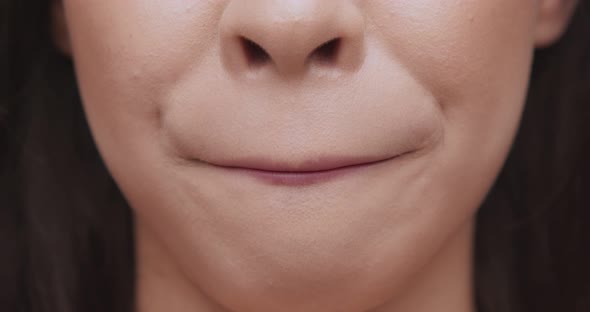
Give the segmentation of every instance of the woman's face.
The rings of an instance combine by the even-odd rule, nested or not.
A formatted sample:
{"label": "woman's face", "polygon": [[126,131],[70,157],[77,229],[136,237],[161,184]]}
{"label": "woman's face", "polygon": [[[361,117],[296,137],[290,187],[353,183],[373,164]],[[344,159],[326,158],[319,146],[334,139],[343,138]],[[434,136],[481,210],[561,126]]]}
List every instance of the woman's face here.
{"label": "woman's face", "polygon": [[[164,246],[184,273],[210,297],[234,307],[256,307],[314,302],[319,306],[336,298],[344,305],[354,293],[358,310],[377,304],[401,287],[456,240],[460,232],[467,236],[475,213],[503,164],[518,126],[526,92],[533,49],[557,30],[544,23],[545,0],[411,0],[332,1],[214,0],[107,0],[99,1],[63,0],[67,28],[83,103],[96,143],[109,169],[133,209],[139,227]],[[317,173],[324,169],[376,161],[381,162]],[[223,166],[259,168],[255,170],[231,169]]]}

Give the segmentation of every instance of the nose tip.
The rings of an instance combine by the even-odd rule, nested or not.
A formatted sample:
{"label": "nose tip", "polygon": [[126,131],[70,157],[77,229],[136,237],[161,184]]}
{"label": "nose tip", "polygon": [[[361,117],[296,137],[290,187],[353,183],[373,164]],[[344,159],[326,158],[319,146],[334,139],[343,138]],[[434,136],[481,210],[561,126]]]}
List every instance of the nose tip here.
{"label": "nose tip", "polygon": [[262,68],[271,68],[283,75],[302,73],[314,67],[329,68],[333,70],[348,71],[353,70],[361,64],[363,59],[364,29],[364,17],[358,8],[350,1],[302,0],[236,0],[229,3],[224,12],[220,26],[222,41],[222,58],[227,67],[236,72],[252,71]]}

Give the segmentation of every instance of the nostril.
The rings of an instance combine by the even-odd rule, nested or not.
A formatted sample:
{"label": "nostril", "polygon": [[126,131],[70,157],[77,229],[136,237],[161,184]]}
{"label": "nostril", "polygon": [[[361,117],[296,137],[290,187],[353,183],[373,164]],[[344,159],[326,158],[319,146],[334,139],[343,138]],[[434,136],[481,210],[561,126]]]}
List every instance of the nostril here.
{"label": "nostril", "polygon": [[247,63],[252,66],[257,66],[262,65],[269,62],[270,58],[269,54],[259,45],[252,41],[244,37],[240,37],[241,44],[247,60]]}
{"label": "nostril", "polygon": [[340,48],[341,44],[341,38],[336,38],[327,42],[315,49],[311,55],[310,54],[310,59],[314,59],[322,63],[332,63],[336,62]]}

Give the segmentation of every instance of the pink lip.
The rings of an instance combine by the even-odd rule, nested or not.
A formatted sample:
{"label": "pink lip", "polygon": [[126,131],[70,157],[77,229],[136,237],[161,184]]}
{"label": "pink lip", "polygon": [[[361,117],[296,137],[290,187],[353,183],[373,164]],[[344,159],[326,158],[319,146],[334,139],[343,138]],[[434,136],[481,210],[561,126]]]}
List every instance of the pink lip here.
{"label": "pink lip", "polygon": [[371,167],[388,161],[398,157],[397,156],[379,157],[326,157],[313,161],[308,161],[298,165],[294,165],[286,163],[275,162],[262,158],[256,158],[240,159],[217,163],[213,163],[209,162],[209,164],[224,170],[229,173],[238,174],[244,174],[255,178],[263,182],[275,185],[302,186],[323,182]]}

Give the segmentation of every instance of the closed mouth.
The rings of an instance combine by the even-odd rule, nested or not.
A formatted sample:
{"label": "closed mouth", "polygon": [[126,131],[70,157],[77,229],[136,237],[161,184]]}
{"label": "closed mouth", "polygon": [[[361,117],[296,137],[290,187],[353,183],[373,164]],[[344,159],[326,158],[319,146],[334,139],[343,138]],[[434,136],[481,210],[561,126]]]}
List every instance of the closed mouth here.
{"label": "closed mouth", "polygon": [[241,159],[223,163],[208,163],[211,165],[233,175],[238,174],[249,176],[271,185],[296,186],[305,186],[324,182],[372,167],[395,159],[403,154],[385,157],[325,157],[317,160],[304,162],[297,165],[290,165],[285,163],[266,161],[260,158]]}

